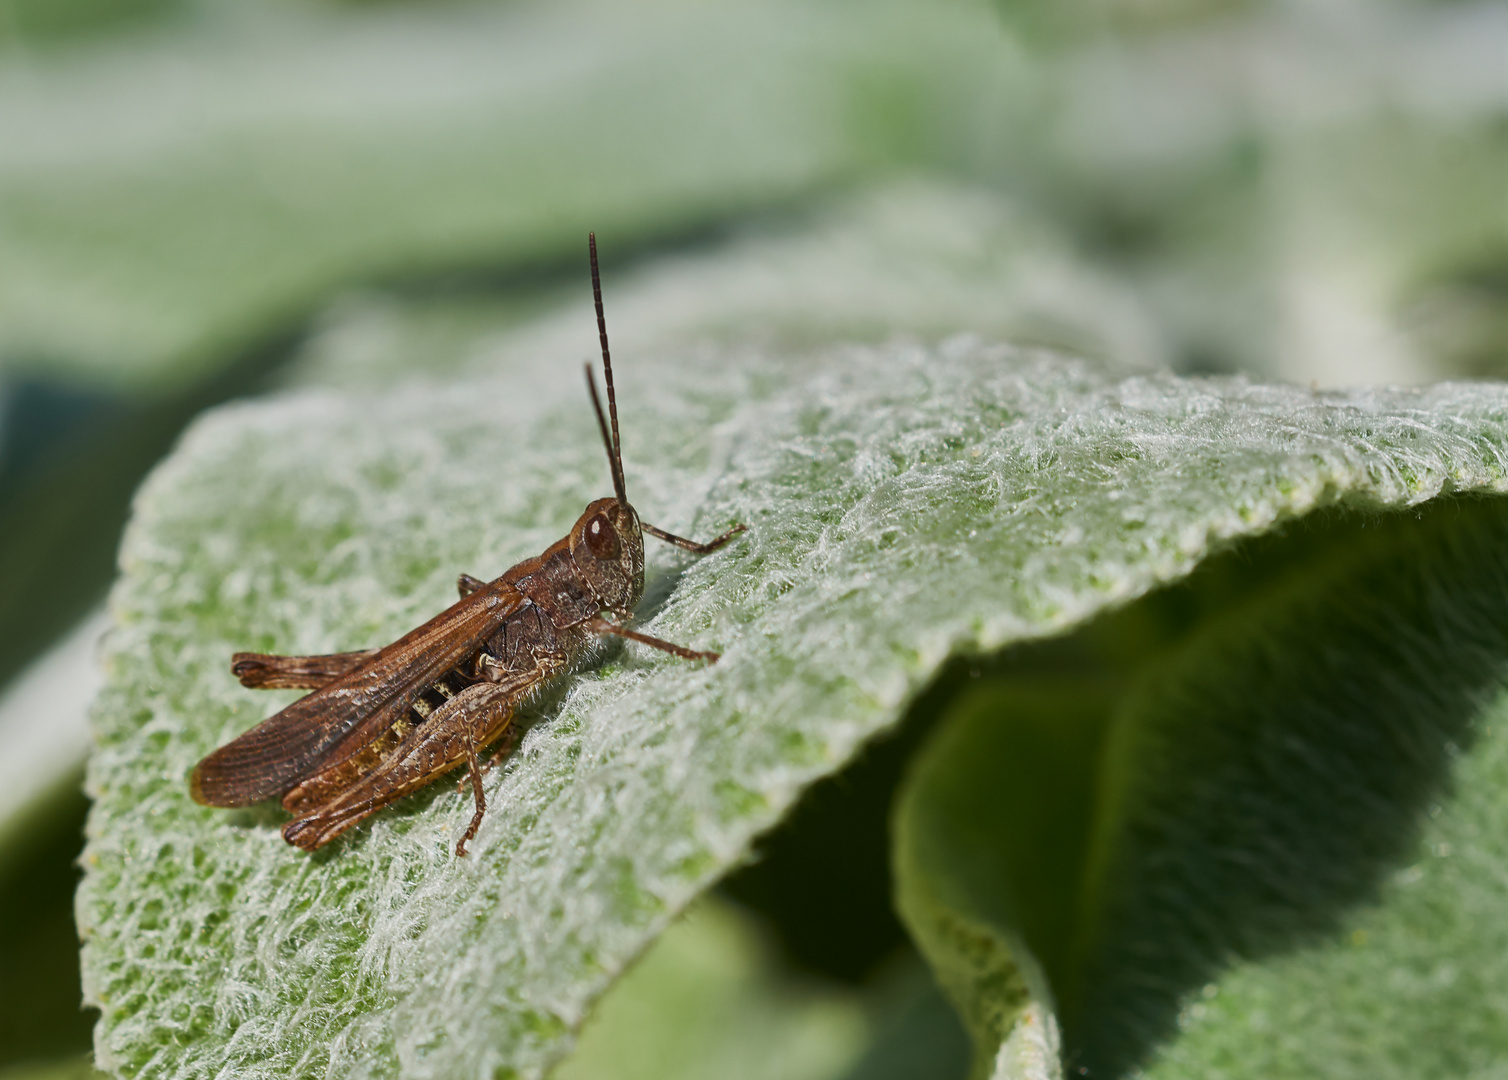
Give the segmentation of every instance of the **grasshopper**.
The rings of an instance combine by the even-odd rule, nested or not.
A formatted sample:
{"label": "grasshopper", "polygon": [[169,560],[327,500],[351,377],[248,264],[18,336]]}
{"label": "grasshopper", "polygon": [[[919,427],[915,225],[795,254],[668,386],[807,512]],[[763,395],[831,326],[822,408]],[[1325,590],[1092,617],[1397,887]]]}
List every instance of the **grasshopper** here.
{"label": "grasshopper", "polygon": [[[578,668],[606,635],[624,638],[691,660],[716,662],[718,653],[697,651],[635,631],[625,625],[644,593],[644,533],[697,554],[713,552],[746,528],[740,523],[707,543],[697,543],[642,522],[626,497],[613,378],[604,316],[594,233],[588,237],[591,275],[608,402],[605,416],[590,363],[586,365],[587,384],[610,463],[614,496],[591,502],[564,538],[488,583],[462,573],[458,602],[393,643],[379,649],[310,656],[235,653],[230,670],[249,688],[303,688],[313,691],[199,761],[190,778],[190,795],[202,805],[239,808],[277,796],[295,818],[282,829],[287,842],[311,852],[389,804],[465,763],[474,798],[474,815],[454,850],[463,857],[487,811],[479,754],[509,733],[516,706],[547,683]],[[512,750],[506,741],[488,767]]]}

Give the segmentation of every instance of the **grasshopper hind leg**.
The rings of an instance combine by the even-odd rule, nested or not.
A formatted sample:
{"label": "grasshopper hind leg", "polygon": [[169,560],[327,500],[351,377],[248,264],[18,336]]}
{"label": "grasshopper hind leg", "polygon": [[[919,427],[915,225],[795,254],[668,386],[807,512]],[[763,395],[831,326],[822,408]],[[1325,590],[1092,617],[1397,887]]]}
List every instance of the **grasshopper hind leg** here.
{"label": "grasshopper hind leg", "polygon": [[243,652],[232,655],[231,670],[244,687],[262,689],[318,689],[336,680],[376,654],[377,649],[323,655],[291,656]]}
{"label": "grasshopper hind leg", "polygon": [[511,723],[515,704],[539,679],[537,672],[522,672],[505,681],[476,683],[460,692],[430,714],[423,724],[407,732],[398,746],[385,753],[379,765],[353,779],[340,764],[304,780],[284,797],[284,806],[299,815],[282,830],[285,840],[311,852],[401,797],[424,786],[463,763],[473,775],[476,810],[467,833],[457,847],[460,855],[480,827],[487,806],[480,785],[479,748],[498,738]]}
{"label": "grasshopper hind leg", "polygon": [[457,583],[457,588],[460,598],[464,599],[471,594],[485,587],[488,583],[467,573],[463,573],[458,576]]}

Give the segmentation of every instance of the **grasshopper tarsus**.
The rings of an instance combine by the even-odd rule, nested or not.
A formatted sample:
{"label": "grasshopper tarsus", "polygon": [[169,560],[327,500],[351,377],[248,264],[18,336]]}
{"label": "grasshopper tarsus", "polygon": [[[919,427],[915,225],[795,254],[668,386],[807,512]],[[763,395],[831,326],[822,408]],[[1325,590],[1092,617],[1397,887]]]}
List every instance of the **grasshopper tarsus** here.
{"label": "grasshopper tarsus", "polygon": [[697,554],[706,554],[714,551],[723,546],[740,533],[747,531],[747,525],[737,524],[719,536],[708,542],[700,543],[684,538],[660,529],[648,523],[641,522],[643,531],[661,540]]}
{"label": "grasshopper tarsus", "polygon": [[[231,668],[247,687],[308,689],[312,692],[201,760],[190,779],[190,794],[200,804],[243,807],[277,795],[294,817],[282,830],[289,843],[311,852],[401,797],[465,765],[476,809],[454,851],[463,858],[486,816],[483,776],[514,748],[513,712],[537,687],[585,660],[596,635],[618,636],[689,660],[716,663],[719,653],[692,649],[643,634],[603,617],[626,617],[644,596],[644,532],[696,554],[714,552],[744,530],[742,523],[703,544],[642,523],[626,496],[614,383],[603,309],[594,235],[588,248],[608,407],[604,411],[589,364],[587,385],[609,460],[614,496],[591,502],[564,538],[490,582],[462,573],[457,580],[458,602],[383,649],[305,657],[238,652]],[[502,742],[483,769],[477,753],[500,738]]]}

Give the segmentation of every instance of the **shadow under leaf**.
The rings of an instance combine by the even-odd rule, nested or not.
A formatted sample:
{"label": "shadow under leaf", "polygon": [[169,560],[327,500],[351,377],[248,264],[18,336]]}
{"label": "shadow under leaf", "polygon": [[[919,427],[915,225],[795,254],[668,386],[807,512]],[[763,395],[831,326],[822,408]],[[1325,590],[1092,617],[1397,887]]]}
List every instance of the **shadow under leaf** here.
{"label": "shadow under leaf", "polygon": [[1452,759],[1470,742],[1473,718],[1503,676],[1508,643],[1508,499],[1444,498],[1402,514],[1317,514],[1209,560],[1184,582],[1159,591],[1068,636],[974,662],[967,682],[949,672],[953,693],[904,783],[897,815],[897,864],[905,916],[987,1056],[1021,1003],[994,999],[975,957],[951,956],[925,930],[940,918],[995,933],[1017,969],[992,985],[1048,996],[1057,1007],[1071,1074],[1123,1077],[1176,1032],[1180,1006],[1232,962],[1281,954],[1324,939],[1410,855],[1426,812],[1448,791]]}

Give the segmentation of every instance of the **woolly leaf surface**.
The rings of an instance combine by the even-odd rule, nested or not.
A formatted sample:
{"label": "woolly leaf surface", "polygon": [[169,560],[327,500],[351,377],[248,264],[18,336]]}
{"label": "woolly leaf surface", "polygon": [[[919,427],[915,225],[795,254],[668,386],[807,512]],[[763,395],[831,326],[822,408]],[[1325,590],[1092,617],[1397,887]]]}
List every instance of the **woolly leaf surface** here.
{"label": "woolly leaf surface", "polygon": [[[1318,514],[1205,561],[1186,580],[1099,619],[1078,633],[976,662],[910,777],[898,817],[896,857],[902,909],[977,1037],[979,1075],[1038,1076],[1004,1067],[995,1049],[1044,1026],[1035,1004],[1062,1033],[1070,1075],[1117,1076],[1164,1053],[1169,1076],[1386,1076],[1456,1075],[1503,1055],[1500,1003],[1508,980],[1498,952],[1466,943],[1493,939],[1501,886],[1479,867],[1498,858],[1507,836],[1491,716],[1478,723],[1483,702],[1499,695],[1508,665],[1508,500],[1448,497],[1401,514]],[[1252,995],[1213,1007],[1224,979],[1266,990],[1265,1007]],[[1445,864],[1435,857],[1456,847],[1462,858]],[[1435,822],[1452,799],[1464,807]],[[1376,978],[1353,978],[1367,964]]]}
{"label": "woolly leaf surface", "polygon": [[1444,492],[1505,487],[1507,393],[1489,385],[1342,394],[1163,376],[1114,381],[1074,361],[961,339],[936,347],[856,347],[803,356],[716,352],[618,361],[629,494],[647,521],[698,537],[741,519],[750,532],[708,559],[651,547],[645,630],[725,655],[714,668],[628,647],[533,707],[531,727],[508,766],[487,778],[490,813],[466,860],[450,854],[470,806],[443,782],[396,806],[312,858],[282,842],[277,812],[203,809],[189,801],[185,779],[195,760],[290,698],[240,689],[225,669],[234,649],[316,652],[384,644],[451,602],[456,572],[494,575],[562,535],[588,500],[605,492],[606,467],[576,369],[504,370],[493,379],[364,395],[309,391],[205,415],[141,490],[124,548],[89,782],[95,801],[79,904],[87,994],[103,1010],[96,1041],[101,1061],[121,1075],[281,1075],[538,1076],[563,1053],[591,1003],[690,899],[739,861],[811,781],[839,769],[867,739],[891,726],[948,657],[1057,633],[1185,575],[1209,553],[1323,506],[1403,507]]}

